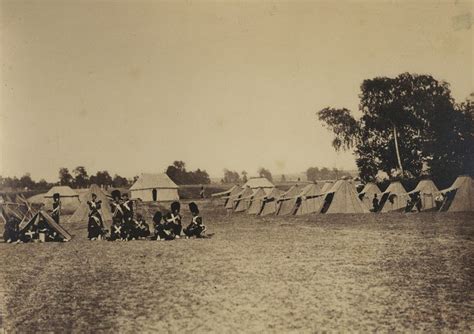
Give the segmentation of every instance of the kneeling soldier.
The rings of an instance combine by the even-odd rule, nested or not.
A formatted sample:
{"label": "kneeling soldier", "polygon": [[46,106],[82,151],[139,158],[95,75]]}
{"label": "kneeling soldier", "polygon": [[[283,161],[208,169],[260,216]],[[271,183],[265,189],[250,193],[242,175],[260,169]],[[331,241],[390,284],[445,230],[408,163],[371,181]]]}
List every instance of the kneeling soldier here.
{"label": "kneeling soldier", "polygon": [[177,238],[180,238],[180,235],[182,230],[182,226],[181,222],[182,218],[180,214],[180,203],[178,202],[173,202],[171,205],[171,212],[167,214],[166,219],[166,223],[167,228],[171,229]]}
{"label": "kneeling soldier", "polygon": [[199,210],[197,205],[193,202],[189,204],[189,208],[193,216],[192,221],[183,231],[187,238],[194,236],[198,238],[202,237],[206,230],[206,228],[204,224],[203,225],[202,217],[199,216]]}

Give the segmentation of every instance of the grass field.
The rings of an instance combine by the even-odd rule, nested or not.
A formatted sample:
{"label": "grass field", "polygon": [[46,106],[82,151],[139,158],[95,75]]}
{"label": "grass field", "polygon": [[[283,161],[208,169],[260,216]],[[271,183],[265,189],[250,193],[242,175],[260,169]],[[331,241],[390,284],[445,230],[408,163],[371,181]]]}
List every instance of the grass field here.
{"label": "grass field", "polygon": [[[332,331],[470,331],[474,330],[474,222],[472,213],[459,214],[439,213],[367,215],[316,215],[304,217],[250,217],[244,214],[227,216],[224,210],[206,202],[201,205],[206,224],[214,236],[209,239],[164,241],[102,242],[87,242],[85,225],[66,226],[75,238],[69,243],[0,245],[0,254],[4,312],[2,325],[9,332],[47,331],[52,332],[115,332],[152,331],[169,332],[297,332]],[[186,224],[189,215],[184,211]]]}

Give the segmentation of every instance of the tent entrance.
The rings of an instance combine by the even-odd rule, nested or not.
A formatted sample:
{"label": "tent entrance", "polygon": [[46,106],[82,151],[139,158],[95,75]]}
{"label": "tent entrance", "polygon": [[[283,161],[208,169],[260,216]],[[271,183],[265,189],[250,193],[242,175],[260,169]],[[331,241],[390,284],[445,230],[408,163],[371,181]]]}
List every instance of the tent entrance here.
{"label": "tent entrance", "polygon": [[326,213],[328,210],[331,204],[334,197],[334,192],[330,193],[329,193],[325,198],[323,206],[321,210],[321,213]]}
{"label": "tent entrance", "polygon": [[157,189],[153,189],[152,192],[152,197],[153,201],[157,201]]}
{"label": "tent entrance", "polygon": [[455,190],[451,191],[450,190],[447,194],[446,192],[446,197],[443,202],[439,211],[448,211],[455,197],[457,190],[456,188]]}

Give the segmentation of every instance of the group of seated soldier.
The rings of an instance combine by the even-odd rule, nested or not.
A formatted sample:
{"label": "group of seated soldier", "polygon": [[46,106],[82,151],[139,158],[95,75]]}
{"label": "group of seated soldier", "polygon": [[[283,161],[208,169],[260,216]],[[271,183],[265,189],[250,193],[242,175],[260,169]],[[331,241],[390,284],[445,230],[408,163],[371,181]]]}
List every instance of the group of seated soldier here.
{"label": "group of seated soldier", "polygon": [[59,234],[50,226],[46,220],[42,215],[38,215],[38,219],[31,221],[24,229],[20,230],[20,221],[16,216],[11,215],[7,220],[5,224],[4,233],[3,237],[5,242],[9,243],[16,242],[24,243],[29,242],[40,242],[63,241]]}
{"label": "group of seated soldier", "polygon": [[89,240],[96,240],[125,241],[151,238],[153,240],[172,240],[180,237],[183,232],[186,238],[194,237],[202,237],[206,230],[199,215],[199,209],[195,203],[190,203],[189,207],[193,217],[191,223],[186,228],[182,229],[182,218],[180,214],[180,202],[173,202],[171,205],[171,211],[164,216],[158,210],[153,217],[153,221],[154,233],[151,235],[149,226],[141,214],[134,214],[134,201],[129,199],[126,193],[122,194],[117,189],[112,192],[112,200],[110,204],[112,215],[112,221],[110,233],[105,229],[101,213],[101,201],[97,201],[96,195],[92,194],[92,200],[88,202],[89,207],[88,236]]}

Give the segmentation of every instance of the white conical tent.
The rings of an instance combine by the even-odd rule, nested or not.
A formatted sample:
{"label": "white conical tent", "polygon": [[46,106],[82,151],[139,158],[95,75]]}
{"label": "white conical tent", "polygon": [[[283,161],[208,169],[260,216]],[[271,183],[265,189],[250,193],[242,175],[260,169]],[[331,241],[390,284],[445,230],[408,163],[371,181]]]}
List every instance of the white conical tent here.
{"label": "white conical tent", "polygon": [[229,210],[234,208],[234,200],[238,198],[244,189],[245,188],[243,188],[239,186],[234,187],[227,197],[226,195],[224,198],[223,198],[225,202],[224,205],[226,209],[230,209]]}
{"label": "white conical tent", "polygon": [[271,191],[264,199],[262,202],[262,207],[259,213],[258,214],[262,216],[270,215],[276,213],[278,208],[278,201],[284,193],[285,192],[276,188],[275,188],[271,190]]}
{"label": "white conical tent", "polygon": [[409,196],[402,184],[398,181],[393,181],[389,186],[382,195],[380,202],[381,209],[380,212],[404,211],[407,205],[408,199],[409,201]]}
{"label": "white conical tent", "polygon": [[304,186],[300,185],[293,185],[287,192],[282,195],[278,201],[279,202],[277,211],[277,215],[285,215],[292,214],[296,203],[297,197],[302,190]]}
{"label": "white conical tent", "polygon": [[469,176],[459,176],[455,181],[452,186],[440,192],[445,195],[445,199],[441,207],[440,211],[458,212],[467,211],[474,211],[474,183],[473,179]]}
{"label": "white conical tent", "polygon": [[409,192],[409,195],[419,194],[421,200],[422,206],[421,210],[424,211],[437,209],[436,208],[435,196],[440,192],[432,180],[421,180],[413,191]]}
{"label": "white conical tent", "polygon": [[[258,188],[254,193],[252,197],[251,202],[247,211],[248,214],[258,214],[261,210],[263,203],[263,202],[267,195],[267,192],[262,188]],[[272,190],[268,191],[271,192],[271,191]]]}
{"label": "white conical tent", "polygon": [[373,208],[373,204],[372,202],[375,194],[376,196],[377,194],[378,200],[380,200],[380,196],[382,193],[379,188],[375,183],[370,182],[365,185],[363,189],[359,194],[359,198],[364,204],[368,210],[372,210]]}
{"label": "white conical tent", "polygon": [[89,206],[87,202],[92,200],[92,195],[93,193],[97,195],[97,201],[101,201],[101,214],[103,222],[112,222],[112,213],[110,209],[110,205],[109,200],[107,196],[103,190],[99,187],[97,185],[93,184],[83,196],[81,204],[79,207],[69,219],[67,223],[83,222],[87,223],[89,218]]}
{"label": "white conical tent", "polygon": [[245,187],[243,191],[238,195],[236,199],[234,199],[234,204],[233,209],[234,207],[234,212],[240,212],[245,211],[249,208],[251,198],[254,193],[254,190],[249,187]]}
{"label": "white conical tent", "polygon": [[325,202],[320,212],[329,214],[334,213],[367,213],[369,212],[365,206],[359,198],[354,186],[354,185],[346,180],[338,180],[333,186],[326,194],[324,200]]}
{"label": "white conical tent", "polygon": [[310,184],[305,186],[302,191],[298,196],[295,206],[294,215],[302,215],[314,213],[318,212],[319,213],[321,209],[324,202],[324,197],[322,194],[322,186],[318,184]]}
{"label": "white conical tent", "polygon": [[326,181],[323,186],[321,190],[322,193],[326,193],[327,192],[333,187],[334,183],[335,182],[330,181]]}
{"label": "white conical tent", "polygon": [[229,189],[225,191],[217,193],[212,194],[211,197],[214,198],[220,198],[223,200],[223,204],[225,207],[230,196],[235,195],[241,191],[241,187],[238,185],[234,185]]}

